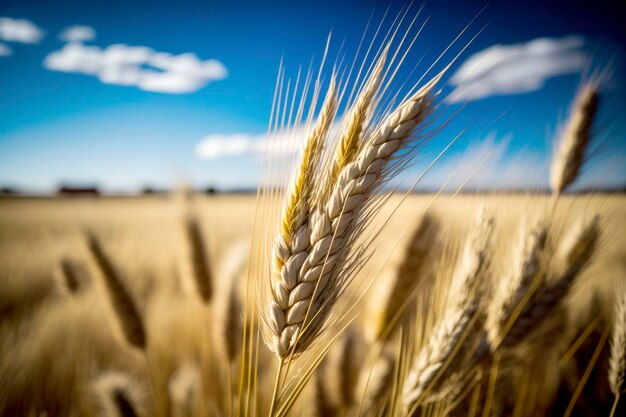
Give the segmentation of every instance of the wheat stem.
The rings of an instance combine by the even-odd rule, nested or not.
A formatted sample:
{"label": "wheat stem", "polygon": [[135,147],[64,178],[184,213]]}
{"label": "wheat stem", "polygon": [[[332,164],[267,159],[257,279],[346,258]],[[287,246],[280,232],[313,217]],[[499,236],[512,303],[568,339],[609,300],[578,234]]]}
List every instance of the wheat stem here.
{"label": "wheat stem", "polygon": [[597,361],[607,340],[609,335],[609,331],[605,330],[592,356],[589,361],[589,363],[584,372],[577,385],[568,405],[564,414],[564,417],[569,417],[573,411],[577,401],[592,372]]}
{"label": "wheat stem", "polygon": [[620,397],[620,395],[615,395],[614,399],[609,416],[610,417],[614,417],[619,401]]}

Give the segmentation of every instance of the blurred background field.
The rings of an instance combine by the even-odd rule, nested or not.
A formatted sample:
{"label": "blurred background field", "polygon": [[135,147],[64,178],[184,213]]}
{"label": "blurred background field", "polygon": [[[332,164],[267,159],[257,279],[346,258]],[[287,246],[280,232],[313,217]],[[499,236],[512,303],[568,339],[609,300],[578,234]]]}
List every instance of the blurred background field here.
{"label": "blurred background field", "polygon": [[[128,278],[130,286],[144,287],[146,279],[174,283],[177,279],[181,240],[180,224],[185,203],[180,197],[163,195],[151,197],[122,198],[8,198],[0,200],[0,274],[3,283],[0,294],[10,292],[13,285],[26,292],[31,288],[51,285],[51,276],[62,257],[79,258],[84,256],[84,230],[92,230],[99,236],[112,257]],[[482,205],[494,208],[496,217],[496,241],[501,242],[496,249],[506,251],[513,243],[517,227],[527,217],[538,217],[548,212],[551,202],[551,196],[531,194],[467,194],[455,196],[444,194],[437,197],[429,194],[409,195],[404,202],[404,195],[395,194],[379,215],[378,224],[397,209],[375,243],[372,259],[361,273],[371,278],[377,274],[379,268],[390,268],[402,253],[403,243],[428,206],[432,213],[441,217],[446,233],[443,244],[462,241],[464,234],[473,221],[475,211]],[[593,271],[594,284],[603,288],[626,273],[626,223],[624,219],[626,196],[619,194],[563,196],[557,207],[557,228],[565,229],[569,221],[597,213],[601,215],[604,236]],[[253,228],[256,195],[195,195],[191,202],[199,218],[212,260],[221,260],[231,244],[243,240],[250,242]]]}

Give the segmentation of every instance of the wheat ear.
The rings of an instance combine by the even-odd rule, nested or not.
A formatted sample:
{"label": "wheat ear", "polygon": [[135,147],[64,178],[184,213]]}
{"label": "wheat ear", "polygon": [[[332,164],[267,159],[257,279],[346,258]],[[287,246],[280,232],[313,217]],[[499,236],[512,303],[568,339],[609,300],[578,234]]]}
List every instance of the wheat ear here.
{"label": "wheat ear", "polygon": [[296,355],[304,351],[317,337],[335,301],[345,286],[346,275],[340,260],[348,253],[351,243],[357,239],[352,233],[359,230],[359,213],[363,212],[373,193],[386,179],[398,153],[410,143],[411,135],[432,109],[431,91],[441,76],[437,76],[389,115],[366,139],[355,160],[348,164],[341,170],[336,183],[328,199],[319,203],[310,220],[310,239],[307,246],[302,242],[302,250],[294,257],[282,261],[286,266],[281,272],[273,289],[273,298],[267,313],[271,336],[270,346],[281,359],[291,352]]}
{"label": "wheat ear", "polygon": [[84,290],[89,280],[88,273],[83,264],[74,261],[64,257],[59,263],[58,269],[54,275],[57,283],[57,286],[61,292],[75,295]]}
{"label": "wheat ear", "polygon": [[211,299],[213,291],[212,274],[209,259],[207,252],[207,246],[201,230],[198,219],[193,215],[187,214],[183,220],[183,237],[185,252],[185,256],[181,265],[183,277],[186,281],[185,287],[192,287],[191,281],[203,303],[208,303]]}
{"label": "wheat ear", "polygon": [[499,343],[504,329],[524,296],[530,289],[540,270],[542,257],[547,239],[547,228],[545,224],[539,223],[529,227],[528,223],[524,222],[520,229],[518,245],[514,250],[510,273],[501,278],[493,302],[489,305],[486,323],[486,330],[490,347],[494,350]]}
{"label": "wheat ear", "polygon": [[168,384],[168,392],[171,404],[171,413],[172,417],[192,417],[195,415],[200,397],[202,395],[200,371],[196,365],[192,363],[186,363],[176,370],[174,374],[170,377]]}
{"label": "wheat ear", "polygon": [[423,278],[429,256],[436,245],[439,229],[439,225],[435,218],[430,215],[426,214],[422,218],[409,240],[400,263],[391,276],[380,277],[385,279],[379,279],[376,288],[370,301],[368,310],[369,316],[365,324],[365,335],[371,343],[391,334],[391,329],[398,323],[402,310],[406,308],[408,299],[412,296],[417,285]]}
{"label": "wheat ear", "polygon": [[[451,363],[454,358],[458,359],[460,347],[459,343],[466,338],[473,317],[478,310],[480,298],[480,291],[477,287],[483,274],[492,233],[493,229],[493,218],[483,209],[479,211],[477,225],[465,245],[460,263],[455,271],[451,282],[450,293],[451,301],[443,317],[435,326],[426,346],[420,350],[409,372],[403,388],[403,405],[410,410],[414,408],[427,392],[444,379],[445,375],[456,370],[456,364]],[[470,367],[466,362],[465,366]]]}
{"label": "wheat ear", "polygon": [[124,285],[120,276],[102,248],[99,241],[94,234],[88,233],[86,237],[88,250],[94,263],[103,279],[114,311],[123,334],[126,340],[130,345],[140,349],[145,349],[147,341],[147,337],[143,321],[138,309],[130,293]]}
{"label": "wheat ear", "polygon": [[333,76],[330,83],[325,99],[314,127],[306,141],[291,188],[287,196],[282,215],[279,235],[275,240],[273,249],[275,274],[283,275],[287,263],[302,256],[301,254],[308,243],[308,231],[306,227],[307,217],[310,211],[310,202],[314,187],[313,178],[318,161],[319,162],[324,141],[332,123],[337,106],[336,84]]}
{"label": "wheat ear", "polygon": [[597,112],[600,97],[598,83],[591,81],[582,87],[574,103],[571,113],[563,131],[557,150],[552,160],[550,178],[551,186],[553,193],[558,194],[562,192],[575,181],[584,162],[585,156],[591,137],[594,118]]}
{"label": "wheat ear", "polygon": [[151,415],[148,390],[131,377],[123,373],[110,371],[102,374],[95,379],[90,385],[89,389],[92,397],[93,411],[94,415],[102,417],[147,417]]}
{"label": "wheat ear", "polygon": [[387,352],[383,352],[376,360],[371,369],[367,368],[362,369],[359,378],[357,392],[362,393],[361,406],[362,415],[377,415],[377,411],[383,407],[391,392],[394,376],[394,369],[395,361],[393,355]]}
{"label": "wheat ear", "polygon": [[550,311],[557,306],[565,297],[583,269],[589,262],[596,249],[600,231],[598,217],[594,216],[590,221],[576,223],[561,243],[553,261],[554,265],[554,271],[549,272],[550,276],[544,276],[534,292],[532,292],[524,304],[518,307],[519,311],[508,324],[509,328],[503,330],[504,334],[500,335],[500,342],[496,346],[512,347],[518,344],[544,321]]}
{"label": "wheat ear", "polygon": [[616,304],[615,315],[611,345],[611,352],[609,366],[609,382],[612,393],[617,397],[626,391],[625,379],[626,371],[626,291],[623,286]]}
{"label": "wheat ear", "polygon": [[220,266],[218,277],[220,283],[217,287],[218,294],[215,303],[215,319],[214,324],[216,332],[216,338],[219,343],[221,352],[230,363],[234,360],[241,348],[241,337],[243,329],[242,316],[242,305],[238,288],[245,276],[249,250],[248,242],[243,241],[235,244],[230,247]]}
{"label": "wheat ear", "polygon": [[314,283],[302,283],[298,285],[296,274],[309,253],[306,250],[309,244],[308,217],[310,213],[310,205],[314,186],[313,179],[320,156],[322,146],[334,117],[337,105],[336,85],[333,77],[319,115],[311,134],[308,138],[290,191],[283,210],[280,232],[273,244],[274,274],[273,298],[270,303],[268,315],[270,328],[272,333],[270,346],[281,358],[287,355],[290,342],[295,336],[295,328],[286,326],[302,320],[306,311],[304,300],[313,293]]}
{"label": "wheat ear", "polygon": [[348,164],[354,160],[357,155],[368,116],[372,111],[372,104],[380,85],[388,51],[388,46],[383,51],[362,90],[350,110],[347,123],[338,143],[332,167],[332,171],[327,179],[326,191],[326,195],[331,192],[342,169]]}

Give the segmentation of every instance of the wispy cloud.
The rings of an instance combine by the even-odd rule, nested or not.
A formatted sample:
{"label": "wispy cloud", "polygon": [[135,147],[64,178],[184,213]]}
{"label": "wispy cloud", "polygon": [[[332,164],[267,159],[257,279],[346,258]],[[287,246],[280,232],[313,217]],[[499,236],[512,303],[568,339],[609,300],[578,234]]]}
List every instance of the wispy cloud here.
{"label": "wispy cloud", "polygon": [[560,39],[540,38],[524,43],[509,45],[495,45],[473,55],[463,63],[457,72],[452,76],[450,83],[457,88],[448,97],[448,102],[470,101],[496,95],[508,95],[532,92],[540,89],[548,79],[553,77],[577,72],[582,69],[587,59],[586,54],[581,50],[585,41],[580,37],[572,36]]}
{"label": "wispy cloud", "polygon": [[0,39],[9,42],[14,42],[34,44],[39,43],[46,33],[32,22],[25,19],[15,19],[8,17],[0,17]]}
{"label": "wispy cloud", "polygon": [[117,44],[102,48],[95,46],[87,46],[77,42],[71,42],[66,44],[59,50],[51,52],[44,60],[44,66],[50,70],[71,73],[81,73],[97,77],[102,83],[130,86],[135,86],[143,90],[164,93],[188,93],[197,91],[213,81],[220,80],[226,77],[227,73],[226,67],[220,62],[213,59],[201,61],[194,53],[186,53],[178,55],[155,51],[145,46],[131,46],[123,44]]}
{"label": "wispy cloud", "polygon": [[0,44],[0,56],[8,56],[12,55],[12,51],[10,47],[8,45],[1,43]]}
{"label": "wispy cloud", "polygon": [[[498,136],[494,131],[485,137],[470,144],[463,152],[446,155],[440,160],[419,184],[417,188],[438,189],[447,181],[446,191],[452,191],[463,185],[467,189],[541,189],[547,186],[549,162],[544,153],[522,149],[514,153],[509,152],[509,146],[513,140],[512,135]],[[299,128],[287,134],[259,134],[255,135],[239,134],[226,135],[216,134],[205,137],[196,147],[196,156],[202,159],[210,159],[233,158],[233,160],[243,161],[248,157],[259,157],[267,151],[273,156],[292,156],[299,150],[304,133],[303,129]],[[332,128],[337,129],[338,124]]]}
{"label": "wispy cloud", "polygon": [[59,35],[59,39],[66,42],[84,42],[94,40],[96,37],[96,33],[94,29],[90,26],[82,25],[73,25],[63,30]]}
{"label": "wispy cloud", "polygon": [[[196,146],[195,153],[198,158],[203,159],[216,159],[230,157],[262,156],[266,151],[270,152],[273,157],[279,156],[287,156],[295,154],[303,144],[308,131],[312,127],[306,126],[303,124],[289,129],[285,128],[283,132],[260,133],[254,134],[245,133],[223,134],[211,134],[204,137]],[[342,123],[342,119],[338,118],[331,126],[328,134],[331,138],[336,135]]]}
{"label": "wispy cloud", "polygon": [[544,154],[523,149],[512,154],[509,150],[509,146],[514,139],[510,134],[499,138],[495,132],[491,132],[484,138],[471,143],[464,152],[444,156],[441,161],[437,163],[420,184],[420,186],[432,189],[438,189],[448,180],[446,191],[456,190],[463,184],[465,188],[494,189],[520,189],[524,188],[539,189],[547,186],[548,171],[549,163]]}

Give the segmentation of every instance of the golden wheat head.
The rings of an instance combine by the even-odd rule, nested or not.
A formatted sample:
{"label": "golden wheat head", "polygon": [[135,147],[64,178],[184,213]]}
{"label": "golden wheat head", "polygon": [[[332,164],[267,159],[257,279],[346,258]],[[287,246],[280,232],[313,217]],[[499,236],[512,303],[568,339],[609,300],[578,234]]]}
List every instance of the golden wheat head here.
{"label": "golden wheat head", "polygon": [[92,260],[104,281],[105,286],[116,317],[126,341],[131,345],[139,349],[145,349],[147,342],[147,335],[141,314],[134,300],[116,269],[104,251],[97,237],[92,233],[87,233],[86,237],[88,250]]}
{"label": "golden wheat head", "polygon": [[[494,224],[493,216],[483,207],[478,213],[477,224],[467,240],[459,263],[452,278],[448,304],[443,317],[436,325],[425,346],[419,351],[415,360],[404,383],[402,400],[405,408],[410,410],[416,407],[426,394],[435,394],[431,391],[444,380],[448,374],[456,372],[459,365],[463,345],[471,328],[472,320],[479,307],[481,291],[479,287],[481,279],[484,275]],[[470,362],[466,360],[465,367],[471,367]]]}
{"label": "golden wheat head", "polygon": [[557,150],[552,160],[550,176],[550,182],[553,193],[559,194],[576,180],[583,164],[592,135],[593,122],[597,112],[600,97],[598,84],[592,81],[583,86],[576,99],[569,118],[562,133]]}
{"label": "golden wheat head", "polygon": [[[271,300],[265,311],[266,337],[269,346],[281,359],[290,354],[298,355],[308,348],[318,336],[337,298],[351,278],[346,259],[350,252],[351,245],[358,237],[363,222],[368,220],[361,217],[373,200],[374,193],[388,179],[400,152],[410,144],[414,133],[430,113],[432,106],[431,91],[439,80],[439,76],[433,79],[391,113],[366,136],[354,160],[342,168],[329,195],[320,196],[321,200],[314,201],[314,206],[303,212],[310,214],[297,221],[299,228],[288,228],[293,237],[284,236],[284,228],[274,243],[275,269]],[[282,225],[293,223],[283,215]],[[314,176],[316,171],[308,171],[308,177]],[[292,205],[289,197],[287,207]],[[297,179],[303,170],[298,170]],[[306,182],[314,183],[310,177]],[[304,197],[298,201],[307,201]]]}

